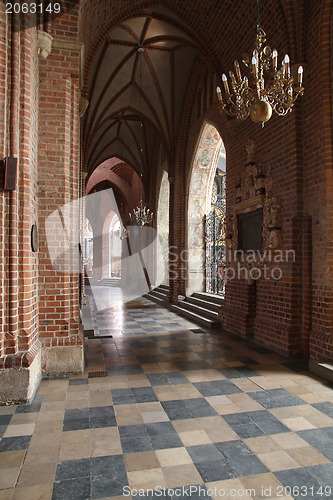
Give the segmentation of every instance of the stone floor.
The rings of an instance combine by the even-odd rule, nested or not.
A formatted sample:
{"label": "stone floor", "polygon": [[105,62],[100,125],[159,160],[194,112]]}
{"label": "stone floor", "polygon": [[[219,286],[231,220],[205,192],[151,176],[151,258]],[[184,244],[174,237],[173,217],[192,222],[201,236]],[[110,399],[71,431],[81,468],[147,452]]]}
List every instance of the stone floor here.
{"label": "stone floor", "polygon": [[242,498],[278,498],[333,499],[333,388],[306,371],[305,367],[237,337],[217,332],[207,332],[170,312],[145,300],[123,303],[119,300],[114,307],[95,307],[96,302],[90,297],[93,307],[92,322],[101,337],[88,340],[86,348],[87,366],[83,375],[61,379],[44,380],[32,405],[0,407],[0,499],[49,500],[77,500],[95,498],[227,498],[235,500]]}

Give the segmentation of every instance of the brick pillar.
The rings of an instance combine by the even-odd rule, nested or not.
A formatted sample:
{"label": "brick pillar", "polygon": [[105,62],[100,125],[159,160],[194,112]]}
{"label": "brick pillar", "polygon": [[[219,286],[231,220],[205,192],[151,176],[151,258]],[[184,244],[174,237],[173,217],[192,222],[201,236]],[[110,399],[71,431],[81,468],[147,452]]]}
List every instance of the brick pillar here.
{"label": "brick pillar", "polygon": [[[79,218],[78,204],[68,205],[79,197],[79,118],[78,114],[79,90],[80,45],[55,39],[52,51],[48,58],[40,63],[40,105],[39,128],[39,210],[41,223],[40,238],[40,271],[39,275],[40,297],[40,337],[43,345],[42,356],[42,368],[44,373],[49,374],[80,373],[83,369],[83,337],[79,327],[79,254],[78,250]],[[50,226],[47,235],[45,226],[50,215],[57,211],[64,229],[62,233],[58,230],[53,240]],[[66,251],[67,237],[74,239],[69,244],[70,249]],[[58,252],[56,261],[50,257]],[[64,211],[65,206],[70,207]]]}
{"label": "brick pillar", "polygon": [[2,88],[0,112],[3,126],[0,138],[0,146],[4,157],[12,156],[17,158],[17,174],[15,191],[4,191],[1,184],[0,196],[1,270],[0,292],[1,297],[0,368],[0,402],[7,404],[32,400],[40,379],[41,351],[38,336],[38,308],[36,278],[38,271],[37,253],[33,252],[31,246],[31,227],[34,222],[38,222],[36,194],[37,182],[37,135],[38,113],[38,66],[37,57],[30,57],[37,54],[36,30],[24,30],[25,17],[12,16],[12,20],[6,16],[3,5],[0,5],[0,28],[1,38],[6,41],[0,46],[0,63],[7,80]]}

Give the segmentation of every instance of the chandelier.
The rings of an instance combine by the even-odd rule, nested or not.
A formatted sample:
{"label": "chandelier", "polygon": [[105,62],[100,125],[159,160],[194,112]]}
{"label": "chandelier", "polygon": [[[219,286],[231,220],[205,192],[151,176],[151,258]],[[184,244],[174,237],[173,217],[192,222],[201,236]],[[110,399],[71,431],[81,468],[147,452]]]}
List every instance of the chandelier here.
{"label": "chandelier", "polygon": [[129,235],[128,231],[122,223],[121,223],[120,227],[120,231],[119,236],[120,240],[125,240],[128,236]]}
{"label": "chandelier", "polygon": [[259,4],[257,0],[258,9],[255,46],[252,54],[251,61],[247,54],[243,55],[242,61],[252,74],[250,79],[246,76],[242,76],[239,61],[234,61],[235,72],[229,71],[232,92],[230,91],[227,76],[222,73],[222,81],[224,89],[224,96],[219,86],[217,89],[217,95],[223,111],[228,115],[244,121],[249,115],[253,121],[262,125],[271,118],[273,109],[278,115],[283,116],[291,111],[298,96],[303,94],[304,90],[302,85],[303,77],[303,66],[298,67],[297,86],[291,73],[290,57],[285,55],[280,68],[278,68],[278,53],[276,49],[272,50],[270,46],[266,45],[266,34],[259,24]]}
{"label": "chandelier", "polygon": [[142,199],[141,198],[139,205],[134,209],[133,210],[133,215],[129,214],[131,219],[134,219],[136,223],[140,226],[151,223],[153,218],[153,212],[151,212],[149,208],[146,207],[143,203]]}
{"label": "chandelier", "polygon": [[[142,174],[141,172],[140,195],[140,202],[138,206],[133,210],[133,214],[129,214],[131,220],[134,220],[139,226],[143,226],[152,222],[153,216],[153,212],[143,204],[142,195]],[[138,50],[138,56],[140,60],[140,74],[139,78],[140,82],[140,116],[142,116],[142,102],[141,104],[142,98],[141,92],[142,86],[142,58],[140,57],[144,50],[141,46]],[[142,158],[143,150],[140,144],[140,148],[141,166],[143,163]],[[143,136],[143,123],[141,120],[140,127],[141,131],[140,136]]]}

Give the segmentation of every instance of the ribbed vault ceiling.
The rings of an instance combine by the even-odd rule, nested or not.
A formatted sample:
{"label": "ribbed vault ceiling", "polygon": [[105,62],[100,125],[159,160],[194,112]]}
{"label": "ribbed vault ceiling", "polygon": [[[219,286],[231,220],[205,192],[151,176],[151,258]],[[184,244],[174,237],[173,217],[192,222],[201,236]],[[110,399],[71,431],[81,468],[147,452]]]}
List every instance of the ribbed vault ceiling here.
{"label": "ribbed vault ceiling", "polygon": [[165,150],[171,150],[179,127],[185,92],[197,52],[191,40],[176,21],[161,15],[159,18],[143,15],[123,22],[111,31],[97,54],[91,74],[88,90],[89,106],[85,114],[83,132],[87,170],[91,171],[100,163],[109,157],[116,156],[123,159],[139,172],[147,174],[151,164],[153,148],[157,141],[162,143]]}

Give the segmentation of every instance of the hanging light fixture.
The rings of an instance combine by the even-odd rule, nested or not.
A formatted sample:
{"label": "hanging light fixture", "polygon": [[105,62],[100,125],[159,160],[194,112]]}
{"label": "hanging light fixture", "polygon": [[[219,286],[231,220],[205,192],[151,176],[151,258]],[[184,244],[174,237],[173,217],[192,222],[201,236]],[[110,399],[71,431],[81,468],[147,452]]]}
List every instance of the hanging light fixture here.
{"label": "hanging light fixture", "polygon": [[[149,211],[151,210],[145,206],[142,199],[142,172],[139,179],[141,180],[140,187],[140,202],[138,206],[134,209],[132,214],[129,214],[130,218],[136,222],[139,226],[143,226],[152,222],[153,218],[153,212]],[[142,58],[140,57],[144,50],[141,46],[138,50],[140,61],[140,73],[139,77],[140,81],[140,119],[142,116],[142,98],[141,94],[142,84]],[[143,164],[143,157],[142,159],[143,151],[142,145],[143,133],[143,124],[142,119],[140,125],[141,130],[140,137],[140,147],[141,167]]]}
{"label": "hanging light fixture", "polygon": [[252,54],[251,61],[247,54],[244,55],[242,61],[252,74],[251,82],[247,76],[242,76],[239,61],[234,61],[235,72],[229,71],[232,91],[230,92],[227,76],[222,73],[222,80],[224,91],[224,97],[219,86],[217,89],[217,96],[224,112],[228,115],[244,121],[249,115],[253,121],[262,125],[271,118],[273,109],[278,115],[283,116],[291,111],[298,96],[303,94],[303,67],[299,65],[298,72],[297,85],[295,85],[294,79],[291,75],[291,68],[289,55],[285,55],[280,68],[278,68],[278,53],[276,49],[272,50],[270,46],[266,45],[266,34],[260,26],[259,19],[259,0],[257,0],[257,15],[255,47]]}
{"label": "hanging light fixture", "polygon": [[[119,121],[120,127],[120,131],[121,151],[121,192],[123,192],[122,188],[123,176],[123,161],[122,148],[123,144],[122,123],[122,117],[120,117],[120,123]],[[128,236],[129,234],[127,229],[126,228],[123,224],[121,214],[120,212],[120,225],[119,236],[120,240],[125,240]],[[121,200],[121,213],[123,207],[122,198]]]}

